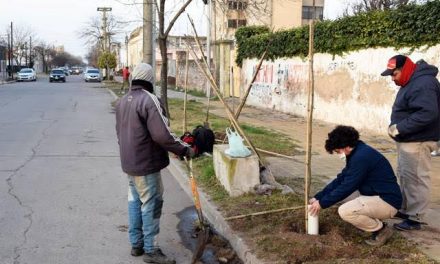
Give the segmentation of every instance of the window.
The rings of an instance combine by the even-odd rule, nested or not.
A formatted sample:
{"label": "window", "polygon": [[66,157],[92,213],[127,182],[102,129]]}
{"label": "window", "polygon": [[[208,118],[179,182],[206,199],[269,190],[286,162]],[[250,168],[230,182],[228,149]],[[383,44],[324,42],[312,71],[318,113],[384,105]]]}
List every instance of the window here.
{"label": "window", "polygon": [[231,10],[245,10],[247,7],[247,1],[243,0],[228,0],[228,9]]}
{"label": "window", "polygon": [[313,12],[315,8],[315,19],[323,20],[323,7],[315,6],[316,7],[310,6],[303,6],[302,9],[302,19],[312,19],[313,17]]}
{"label": "window", "polygon": [[228,28],[237,28],[237,20],[233,19],[228,19]]}
{"label": "window", "polygon": [[229,19],[228,22],[228,28],[237,28],[242,26],[246,26],[246,22],[248,22],[244,19]]}

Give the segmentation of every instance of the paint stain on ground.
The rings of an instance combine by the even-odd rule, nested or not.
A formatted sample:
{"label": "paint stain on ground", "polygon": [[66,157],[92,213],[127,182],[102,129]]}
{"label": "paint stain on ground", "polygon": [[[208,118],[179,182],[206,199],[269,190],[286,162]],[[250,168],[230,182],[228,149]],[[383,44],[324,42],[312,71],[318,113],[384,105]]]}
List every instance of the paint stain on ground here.
{"label": "paint stain on ground", "polygon": [[[243,262],[239,259],[234,251],[227,241],[214,232],[211,232],[210,237],[207,243],[202,256],[197,263],[200,264],[221,264],[225,263],[230,264],[242,264]],[[193,207],[188,207],[176,215],[180,220],[177,228],[180,236],[183,242],[183,245],[194,253],[195,249],[196,251],[197,243],[196,228],[198,220],[196,211]]]}

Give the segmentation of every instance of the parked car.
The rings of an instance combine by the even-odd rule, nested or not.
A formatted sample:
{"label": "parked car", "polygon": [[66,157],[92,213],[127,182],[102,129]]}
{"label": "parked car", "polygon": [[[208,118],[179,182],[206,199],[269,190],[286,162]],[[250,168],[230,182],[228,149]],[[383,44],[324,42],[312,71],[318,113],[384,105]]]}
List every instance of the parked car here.
{"label": "parked car", "polygon": [[100,82],[101,82],[102,79],[101,76],[99,69],[94,69],[88,68],[90,69],[87,69],[84,75],[85,82],[95,81]]}
{"label": "parked car", "polygon": [[49,75],[49,81],[51,82],[55,81],[59,81],[66,82],[66,77],[65,73],[63,69],[52,69]]}
{"label": "parked car", "polygon": [[17,82],[24,81],[36,81],[37,79],[35,71],[31,68],[24,68],[20,70],[17,75]]}

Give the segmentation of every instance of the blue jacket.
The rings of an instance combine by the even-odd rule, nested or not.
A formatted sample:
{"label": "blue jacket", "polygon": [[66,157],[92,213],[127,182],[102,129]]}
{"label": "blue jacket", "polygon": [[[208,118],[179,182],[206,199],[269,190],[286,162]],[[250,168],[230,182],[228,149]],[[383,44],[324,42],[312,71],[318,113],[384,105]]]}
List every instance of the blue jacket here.
{"label": "blue jacket", "polygon": [[386,202],[398,210],[401,208],[402,200],[401,192],[392,168],[387,159],[379,152],[361,141],[359,141],[346,160],[346,167],[338,174],[336,178],[321,191],[314,196],[319,202],[322,208],[327,208],[344,199],[357,190],[364,196],[380,196]]}
{"label": "blue jacket", "polygon": [[436,77],[438,70],[435,66],[430,65],[423,61],[418,61],[415,71],[407,84],[400,88],[396,96],[394,104],[392,108],[391,121],[391,125],[396,124],[399,134],[393,139],[399,142],[413,142],[438,141],[440,137],[440,85]]}

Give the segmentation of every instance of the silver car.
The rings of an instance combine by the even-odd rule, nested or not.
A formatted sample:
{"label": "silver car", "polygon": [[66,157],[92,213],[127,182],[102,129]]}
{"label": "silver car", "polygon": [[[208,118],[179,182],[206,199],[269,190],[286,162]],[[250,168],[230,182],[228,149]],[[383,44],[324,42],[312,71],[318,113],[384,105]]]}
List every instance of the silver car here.
{"label": "silver car", "polygon": [[20,70],[17,75],[17,82],[24,81],[36,81],[37,79],[35,71],[31,68],[24,68]]}
{"label": "silver car", "polygon": [[84,75],[85,82],[95,81],[97,82],[101,82],[102,79],[101,76],[99,69],[87,69]]}

